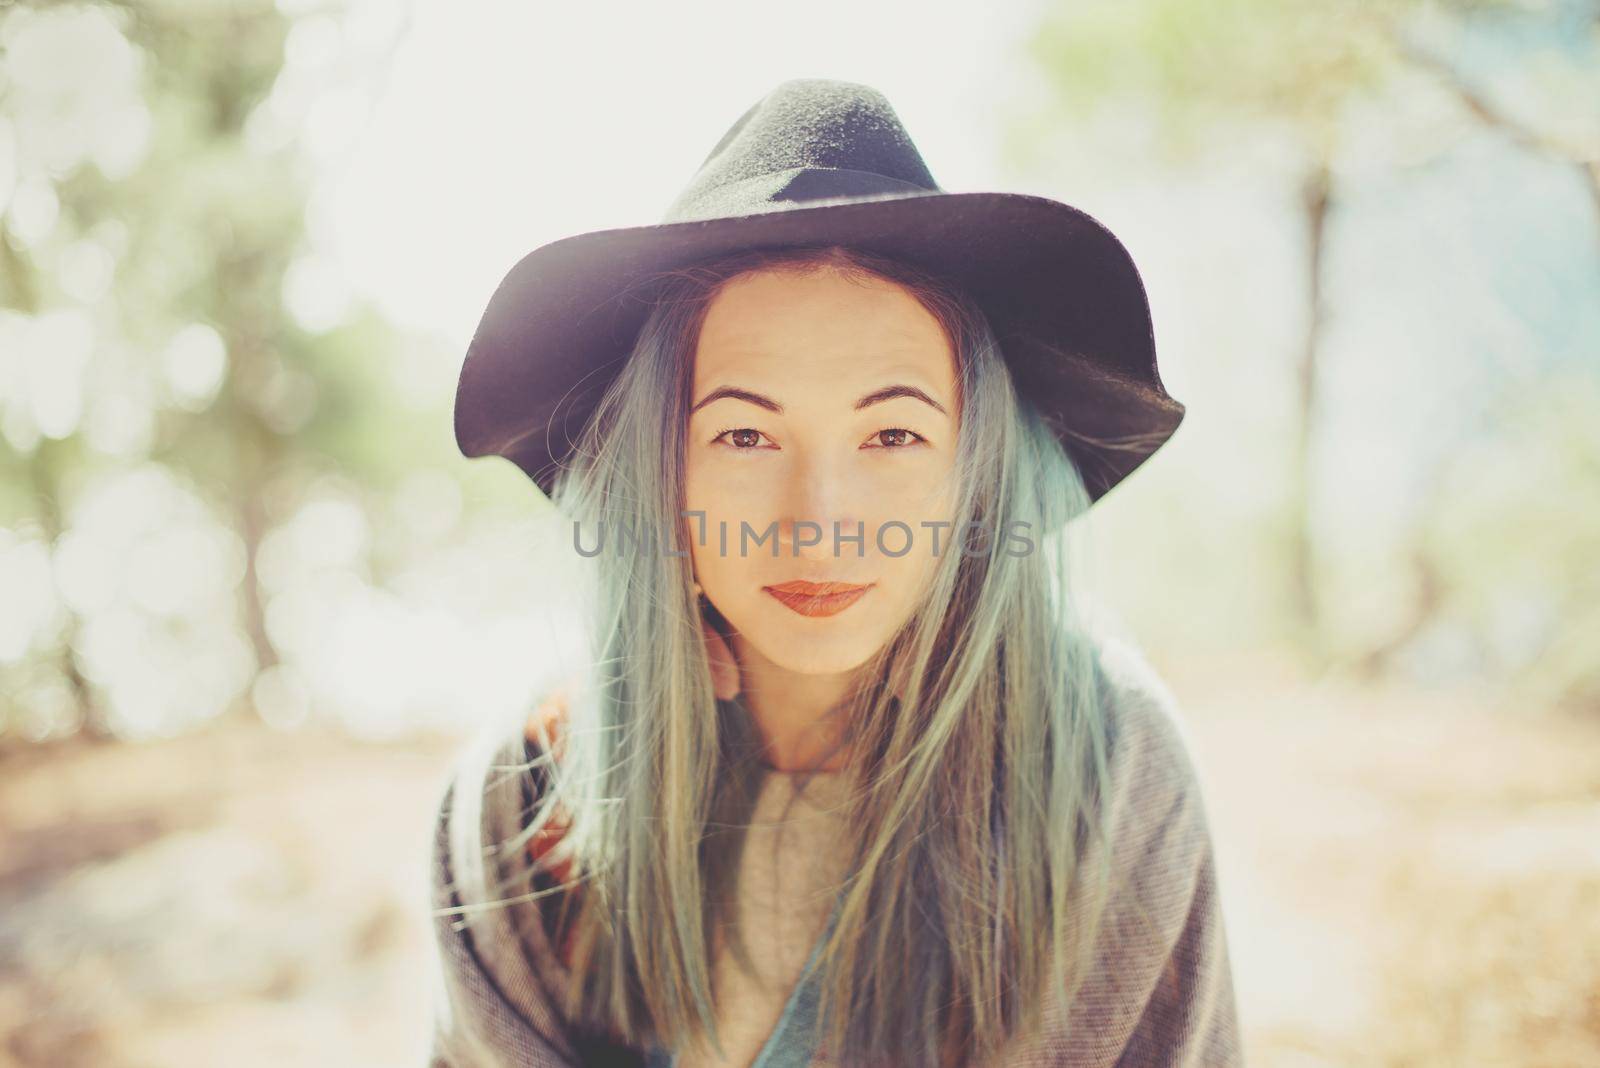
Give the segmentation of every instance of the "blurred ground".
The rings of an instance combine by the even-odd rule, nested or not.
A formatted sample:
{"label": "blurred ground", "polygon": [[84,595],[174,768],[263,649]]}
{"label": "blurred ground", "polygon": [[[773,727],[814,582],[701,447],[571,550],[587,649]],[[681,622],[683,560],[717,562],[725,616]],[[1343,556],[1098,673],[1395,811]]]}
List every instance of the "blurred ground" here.
{"label": "blurred ground", "polygon": [[1600,722],[1489,705],[1481,695],[1298,681],[1293,671],[1253,658],[1161,667],[1187,712],[1217,844],[1219,875],[1251,1065],[1276,1066],[1561,1066],[1600,1065]]}
{"label": "blurred ground", "polygon": [[424,993],[417,974],[425,927],[424,842],[435,791],[456,743],[453,738],[378,746],[330,733],[287,734],[235,719],[165,742],[21,747],[0,764],[0,1067],[117,1068],[135,1065],[420,1065],[425,1038]]}
{"label": "blurred ground", "polygon": [[[1212,819],[1250,1064],[1260,1066],[1364,1065],[1561,1066],[1600,1064],[1600,724],[1486,707],[1475,696],[1307,683],[1266,661],[1212,661],[1160,666],[1185,709]],[[435,792],[458,740],[448,737],[381,745],[231,722],[166,742],[97,746],[76,742],[6,751],[0,759],[0,1066],[420,1065],[428,1026],[422,979],[424,842]]]}

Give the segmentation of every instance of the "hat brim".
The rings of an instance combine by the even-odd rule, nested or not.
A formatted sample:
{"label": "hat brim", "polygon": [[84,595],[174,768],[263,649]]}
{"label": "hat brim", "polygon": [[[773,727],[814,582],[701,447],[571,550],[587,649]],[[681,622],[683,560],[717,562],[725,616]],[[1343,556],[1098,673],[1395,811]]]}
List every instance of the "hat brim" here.
{"label": "hat brim", "polygon": [[990,319],[1019,391],[1050,425],[1081,470],[1092,503],[1127,476],[1173,435],[1186,410],[1160,383],[1146,290],[1129,253],[1107,227],[1076,207],[1028,194],[933,192],[804,202],[760,213],[593,231],[549,242],[527,254],[509,270],[487,304],[461,369],[453,423],[458,447],[467,456],[502,455],[516,463],[546,495],[604,389],[619,372],[650,309],[626,296],[635,286],[658,272],[749,248],[836,244],[864,248],[922,266],[965,288]]}

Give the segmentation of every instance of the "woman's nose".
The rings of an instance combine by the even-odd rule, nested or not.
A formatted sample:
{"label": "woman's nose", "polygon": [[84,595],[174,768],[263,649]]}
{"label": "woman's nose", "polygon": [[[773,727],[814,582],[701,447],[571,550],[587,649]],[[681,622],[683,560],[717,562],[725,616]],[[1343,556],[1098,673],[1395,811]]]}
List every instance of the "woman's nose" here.
{"label": "woman's nose", "polygon": [[845,464],[827,457],[808,457],[798,461],[788,473],[790,483],[785,497],[787,506],[781,522],[784,553],[813,557],[832,556],[836,538],[835,523],[838,527],[839,555],[855,552],[853,539],[860,531],[860,503],[856,499],[857,489]]}

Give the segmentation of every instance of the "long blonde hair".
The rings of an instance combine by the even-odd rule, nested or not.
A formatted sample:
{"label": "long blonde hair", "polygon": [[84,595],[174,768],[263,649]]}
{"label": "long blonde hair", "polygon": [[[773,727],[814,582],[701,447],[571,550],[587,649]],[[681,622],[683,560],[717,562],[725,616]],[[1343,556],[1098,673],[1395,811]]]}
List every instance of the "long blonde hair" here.
{"label": "long blonde hair", "polygon": [[[839,710],[848,737],[849,871],[820,955],[822,1042],[842,1063],[986,1064],[1008,1040],[1034,1031],[1052,1000],[1069,1001],[1085,974],[1111,887],[1104,864],[1107,814],[1101,801],[1107,754],[1100,679],[1078,568],[1074,519],[1091,503],[1080,473],[1056,436],[1018,393],[986,317],[967,295],[917,268],[880,255],[835,246],[747,252],[655,277],[640,293],[651,313],[556,484],[555,501],[582,529],[682,530],[684,440],[696,339],[709,301],[728,280],[750,270],[834,270],[886,278],[908,288],[943,325],[956,354],[961,398],[956,523],[1034,532],[1031,553],[993,537],[984,551],[943,553],[924,597],[897,635],[863,667],[859,685]],[[657,551],[606,552],[593,559],[592,654],[549,776],[520,844],[558,817],[567,827],[555,860],[569,865],[557,925],[573,947],[567,1017],[630,1045],[677,1048],[697,1034],[715,1040],[712,936],[724,914],[759,776],[755,733],[742,700],[717,700],[705,662],[688,558]]]}

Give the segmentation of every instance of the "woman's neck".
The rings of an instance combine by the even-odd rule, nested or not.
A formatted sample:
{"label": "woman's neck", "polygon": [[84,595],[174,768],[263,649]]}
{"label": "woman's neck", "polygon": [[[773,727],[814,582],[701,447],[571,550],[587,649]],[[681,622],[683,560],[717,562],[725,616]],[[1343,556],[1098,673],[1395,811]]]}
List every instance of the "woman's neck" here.
{"label": "woman's neck", "polygon": [[843,770],[847,755],[840,744],[844,722],[838,710],[854,683],[853,674],[819,675],[793,672],[770,662],[736,634],[731,641],[741,669],[742,699],[764,744],[760,762],[771,771],[790,772],[813,770],[827,772]]}

